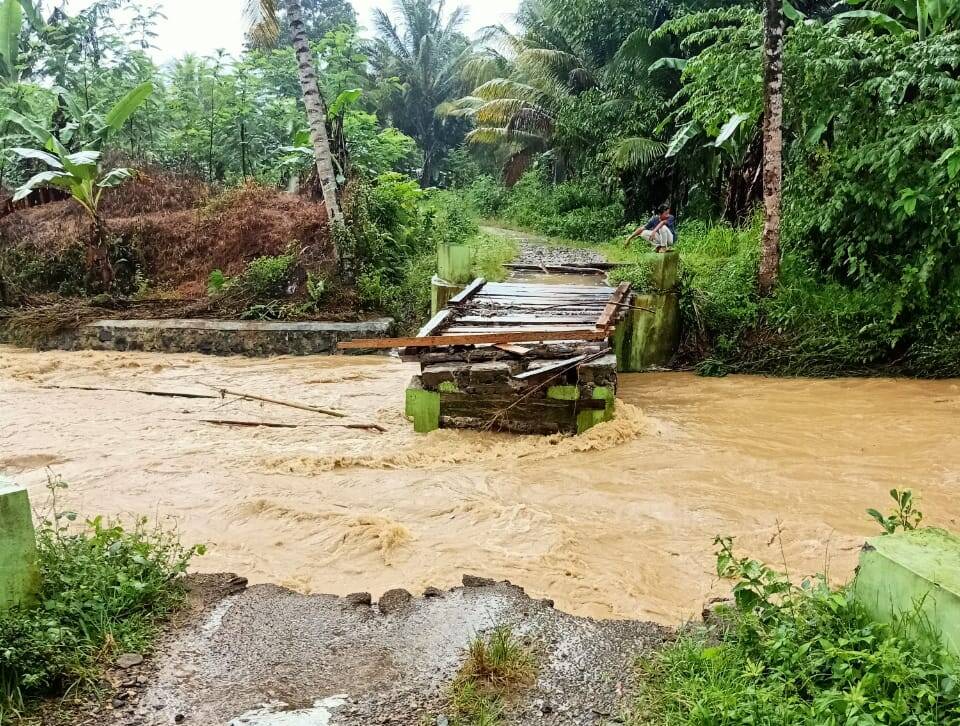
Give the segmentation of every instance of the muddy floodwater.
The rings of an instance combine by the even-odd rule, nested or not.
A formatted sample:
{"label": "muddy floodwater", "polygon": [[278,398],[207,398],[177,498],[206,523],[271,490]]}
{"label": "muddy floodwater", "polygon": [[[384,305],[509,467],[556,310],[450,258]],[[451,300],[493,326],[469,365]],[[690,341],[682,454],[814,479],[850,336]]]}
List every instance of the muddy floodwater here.
{"label": "muddy floodwater", "polygon": [[[454,585],[465,572],[510,580],[572,613],[608,618],[645,618],[673,624],[697,613],[704,598],[722,589],[713,572],[712,540],[716,534],[735,536],[743,552],[788,567],[794,577],[827,569],[835,582],[850,576],[863,538],[877,530],[863,512],[869,506],[887,509],[887,489],[911,486],[931,523],[957,528],[960,508],[960,382],[871,379],[802,380],[736,376],[712,380],[679,373],[622,375],[618,417],[580,437],[528,437],[448,430],[416,436],[402,414],[404,387],[416,367],[388,357],[329,357],[250,359],[134,353],[38,352],[0,346],[0,471],[29,487],[36,506],[43,505],[48,474],[69,482],[65,505],[86,514],[147,515],[175,523],[186,542],[208,542],[209,553],[195,562],[197,571],[236,571],[256,582],[274,582],[305,592],[337,593]],[[387,432],[330,426],[338,419],[268,404],[149,396],[133,392],[76,390],[64,385],[208,393],[217,386],[347,411],[351,422],[378,422]],[[295,424],[295,428],[227,427],[202,420],[223,419]]]}

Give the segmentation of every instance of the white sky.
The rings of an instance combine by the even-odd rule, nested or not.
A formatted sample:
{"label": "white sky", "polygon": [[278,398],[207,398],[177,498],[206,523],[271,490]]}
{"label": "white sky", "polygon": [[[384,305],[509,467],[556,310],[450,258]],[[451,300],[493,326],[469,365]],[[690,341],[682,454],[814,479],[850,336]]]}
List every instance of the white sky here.
{"label": "white sky", "polygon": [[[142,0],[144,6],[159,5],[167,18],[156,26],[158,36],[155,41],[158,48],[154,54],[157,61],[163,62],[190,53],[206,55],[221,47],[234,55],[242,49],[244,34],[242,11],[244,0]],[[469,35],[484,26],[509,22],[510,17],[516,10],[519,0],[459,0],[470,12],[466,27]],[[392,12],[392,0],[351,0],[361,26],[370,27],[372,10],[378,6],[388,12]],[[93,0],[67,0],[68,9],[75,11],[90,5]],[[448,6],[455,6],[455,0],[447,0]]]}

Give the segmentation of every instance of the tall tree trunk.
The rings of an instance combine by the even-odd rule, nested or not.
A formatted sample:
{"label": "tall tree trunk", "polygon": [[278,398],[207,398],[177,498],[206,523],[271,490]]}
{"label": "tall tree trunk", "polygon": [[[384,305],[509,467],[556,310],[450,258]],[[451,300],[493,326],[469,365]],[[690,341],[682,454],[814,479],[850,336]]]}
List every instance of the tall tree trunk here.
{"label": "tall tree trunk", "polygon": [[[297,59],[300,83],[310,129],[319,181],[328,215],[333,225],[343,224],[343,215],[337,197],[337,183],[333,164],[331,148],[326,126],[326,107],[319,90],[314,59],[309,46],[302,15],[302,10],[299,0],[285,0],[286,15],[290,26],[291,38]],[[334,240],[334,257],[339,261],[339,252]]]}
{"label": "tall tree trunk", "polygon": [[764,223],[759,274],[759,286],[761,295],[770,295],[775,287],[779,273],[780,257],[780,229],[782,174],[783,71],[783,51],[785,27],[782,0],[766,0],[766,8],[764,32],[764,109],[763,132],[763,181]]}

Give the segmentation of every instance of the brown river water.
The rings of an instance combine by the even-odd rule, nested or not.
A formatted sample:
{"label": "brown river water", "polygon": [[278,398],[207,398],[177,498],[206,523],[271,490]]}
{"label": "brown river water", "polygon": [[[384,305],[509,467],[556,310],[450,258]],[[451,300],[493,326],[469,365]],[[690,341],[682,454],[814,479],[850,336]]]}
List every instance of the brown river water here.
{"label": "brown river water", "polygon": [[[849,577],[865,537],[877,531],[863,511],[870,506],[886,509],[890,487],[912,487],[931,523],[958,528],[960,500],[960,381],[778,379],[740,376],[712,380],[679,373],[622,375],[618,418],[579,437],[528,437],[448,430],[417,436],[402,416],[403,391],[416,366],[389,357],[330,357],[251,359],[135,353],[37,352],[0,346],[0,471],[29,487],[36,506],[44,504],[46,477],[59,474],[69,484],[66,505],[85,514],[148,515],[176,525],[186,542],[208,542],[210,551],[194,563],[197,571],[236,571],[256,582],[274,582],[305,592],[349,592],[454,585],[464,572],[509,579],[571,613],[607,618],[645,618],[672,624],[697,614],[704,599],[723,590],[713,571],[712,540],[716,534],[733,535],[743,552],[786,567],[795,578],[827,568],[834,582]],[[203,384],[342,409],[355,421],[376,421],[386,432],[331,427],[329,417],[268,404],[148,396],[132,392],[55,389],[56,385],[210,392]],[[203,423],[210,418],[296,423],[298,428],[237,428]]]}

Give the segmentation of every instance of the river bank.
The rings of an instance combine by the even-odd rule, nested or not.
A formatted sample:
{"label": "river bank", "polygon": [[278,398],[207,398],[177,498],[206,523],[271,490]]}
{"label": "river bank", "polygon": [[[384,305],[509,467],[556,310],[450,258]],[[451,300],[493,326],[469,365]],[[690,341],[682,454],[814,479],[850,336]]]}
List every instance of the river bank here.
{"label": "river bank", "polygon": [[[783,557],[796,577],[828,568],[835,583],[850,575],[864,537],[875,530],[863,510],[882,503],[891,487],[912,487],[933,523],[956,529],[960,511],[953,493],[959,480],[960,382],[877,379],[779,379],[743,376],[710,379],[679,373],[622,375],[618,418],[580,438],[526,437],[446,430],[416,437],[402,414],[402,393],[412,367],[388,357],[239,359],[138,353],[38,352],[2,346],[0,360],[0,470],[29,487],[35,502],[42,502],[47,475],[61,475],[69,484],[66,503],[76,511],[132,516],[143,512],[176,524],[185,542],[209,542],[211,552],[193,565],[198,571],[239,571],[255,583],[272,582],[303,593],[408,590],[455,585],[464,571],[510,580],[572,614],[604,618],[640,618],[673,625],[697,614],[704,599],[724,588],[713,575],[712,537],[732,534],[743,552],[778,565]],[[246,402],[165,398],[125,392],[49,388],[66,386],[209,391],[202,383],[342,409],[354,420],[378,423],[386,432],[330,427],[326,417]],[[240,428],[203,423],[211,418],[287,423],[298,428]],[[770,542],[779,529],[784,549]]]}

